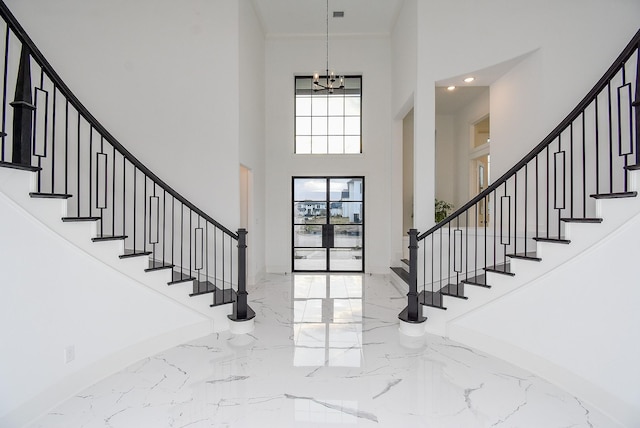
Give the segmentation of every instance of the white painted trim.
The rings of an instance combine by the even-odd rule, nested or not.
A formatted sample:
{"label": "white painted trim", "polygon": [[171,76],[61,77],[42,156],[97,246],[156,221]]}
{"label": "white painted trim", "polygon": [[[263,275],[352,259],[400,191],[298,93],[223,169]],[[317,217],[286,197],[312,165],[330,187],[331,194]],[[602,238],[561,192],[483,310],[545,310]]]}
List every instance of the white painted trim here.
{"label": "white painted trim", "polygon": [[425,335],[425,326],[424,322],[422,323],[411,323],[400,320],[399,323],[399,329],[400,333],[410,337],[419,337]]}
{"label": "white painted trim", "polygon": [[243,321],[236,321],[230,320],[229,322],[230,332],[235,335],[247,334],[253,331],[255,327],[255,318]]}

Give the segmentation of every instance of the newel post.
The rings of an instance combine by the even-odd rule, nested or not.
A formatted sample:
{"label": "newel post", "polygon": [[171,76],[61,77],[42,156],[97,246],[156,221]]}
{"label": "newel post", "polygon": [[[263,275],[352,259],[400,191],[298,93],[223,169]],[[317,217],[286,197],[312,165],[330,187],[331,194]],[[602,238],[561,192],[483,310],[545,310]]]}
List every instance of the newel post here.
{"label": "newel post", "polygon": [[32,99],[31,77],[30,66],[30,52],[29,47],[23,44],[21,52],[15,94],[15,100],[9,104],[14,108],[13,121],[13,139],[12,162],[23,165],[31,165],[32,147],[32,142],[33,112],[35,109]]}
{"label": "newel post", "polygon": [[418,301],[417,282],[418,245],[418,231],[415,229],[410,229],[408,233],[410,238],[409,249],[409,291],[407,295],[407,306],[399,315],[400,320],[405,322],[415,324],[422,323],[427,319],[422,314],[422,308]]}
{"label": "newel post", "polygon": [[255,316],[255,312],[248,306],[247,299],[248,294],[246,290],[246,279],[247,275],[246,262],[246,248],[247,250],[246,240],[247,230],[242,228],[238,230],[238,284],[237,296],[233,308],[233,313],[227,316],[230,320],[239,322],[252,320]]}

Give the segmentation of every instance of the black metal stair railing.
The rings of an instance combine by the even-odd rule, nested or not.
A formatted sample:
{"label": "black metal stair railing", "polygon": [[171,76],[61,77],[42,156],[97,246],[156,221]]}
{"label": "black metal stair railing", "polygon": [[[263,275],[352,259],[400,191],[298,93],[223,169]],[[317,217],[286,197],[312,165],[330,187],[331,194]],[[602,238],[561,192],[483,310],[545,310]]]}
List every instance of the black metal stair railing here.
{"label": "black metal stair railing", "polygon": [[[150,261],[146,271],[172,270],[170,285],[185,282],[193,282],[192,295],[212,293],[212,306],[235,303],[231,320],[253,319],[254,313],[247,305],[246,280],[246,230],[242,229],[235,233],[226,228],[185,198],[152,172],[115,139],[85,107],[67,86],[38,49],[4,3],[0,0],[0,14],[3,18],[4,42],[0,48],[2,63],[2,100],[0,166],[31,170],[37,174],[36,189],[30,196],[37,197],[67,199],[67,214],[62,220],[67,222],[84,221],[97,222],[97,234],[92,241],[123,240],[125,250],[121,258],[148,256]],[[14,92],[14,101],[7,101]]]}
{"label": "black metal stair railing", "polygon": [[640,169],[640,81],[640,30],[595,86],[565,119],[538,145],[519,162],[479,194],[435,226],[420,235],[414,228],[410,232],[410,266],[408,304],[398,317],[405,322],[418,323],[427,319],[422,314],[422,305],[444,309],[443,296],[465,298],[465,286],[491,287],[486,272],[513,276],[509,260],[514,258],[537,262],[542,260],[536,252],[536,240],[566,245],[570,242],[564,234],[564,224],[572,222],[593,223],[602,222],[596,212],[595,199],[634,197],[637,192],[629,190],[629,171]]}

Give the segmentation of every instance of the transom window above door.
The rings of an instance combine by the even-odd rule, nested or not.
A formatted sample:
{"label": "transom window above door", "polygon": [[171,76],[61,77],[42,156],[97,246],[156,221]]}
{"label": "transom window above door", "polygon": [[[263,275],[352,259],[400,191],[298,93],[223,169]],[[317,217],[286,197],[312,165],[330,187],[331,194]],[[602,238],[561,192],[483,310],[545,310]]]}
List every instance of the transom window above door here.
{"label": "transom window above door", "polygon": [[313,76],[296,76],[295,81],[295,142],[294,153],[299,154],[362,154],[361,116],[362,76],[344,76],[344,89],[336,89],[330,94],[326,91],[313,91]]}

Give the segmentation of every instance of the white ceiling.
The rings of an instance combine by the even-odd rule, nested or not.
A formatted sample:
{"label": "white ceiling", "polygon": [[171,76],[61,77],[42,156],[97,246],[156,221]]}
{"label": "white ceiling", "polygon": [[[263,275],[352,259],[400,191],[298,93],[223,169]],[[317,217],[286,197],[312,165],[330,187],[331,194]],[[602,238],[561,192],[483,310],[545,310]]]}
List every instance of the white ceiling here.
{"label": "white ceiling", "polygon": [[456,113],[473,102],[477,98],[482,94],[489,91],[489,87],[485,86],[471,86],[467,87],[458,87],[454,90],[450,91],[445,87],[435,87],[435,98],[436,114],[452,115]]}
{"label": "white ceiling", "polygon": [[[326,0],[252,0],[257,14],[262,24],[266,36],[319,35],[326,34]],[[329,0],[329,34],[344,35],[357,35],[390,34],[392,30],[404,0]],[[333,11],[344,11],[344,18],[332,18]]]}

